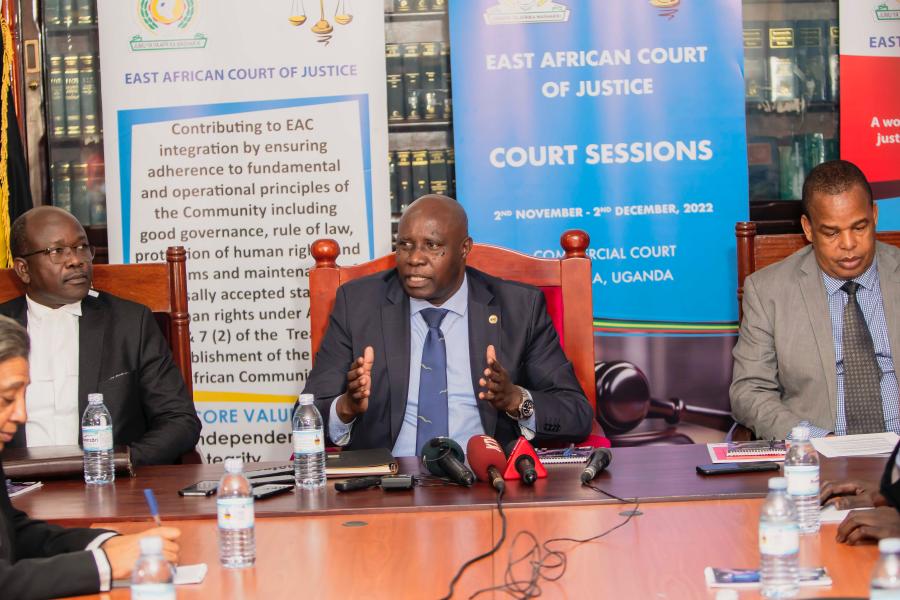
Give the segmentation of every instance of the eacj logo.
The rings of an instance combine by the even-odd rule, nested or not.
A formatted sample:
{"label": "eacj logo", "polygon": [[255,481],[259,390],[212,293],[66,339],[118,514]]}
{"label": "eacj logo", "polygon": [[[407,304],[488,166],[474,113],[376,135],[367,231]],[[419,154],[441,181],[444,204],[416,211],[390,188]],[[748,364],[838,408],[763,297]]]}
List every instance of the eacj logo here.
{"label": "eacj logo", "polygon": [[185,29],[191,22],[195,14],[196,4],[195,0],[138,0],[138,10],[142,23],[151,31],[157,32],[162,28],[170,28]]}

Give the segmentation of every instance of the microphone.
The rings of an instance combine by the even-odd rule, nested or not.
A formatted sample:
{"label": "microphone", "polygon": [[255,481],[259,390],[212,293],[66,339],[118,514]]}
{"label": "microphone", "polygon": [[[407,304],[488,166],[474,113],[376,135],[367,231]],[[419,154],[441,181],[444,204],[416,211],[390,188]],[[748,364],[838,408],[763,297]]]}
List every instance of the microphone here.
{"label": "microphone", "polygon": [[523,482],[527,485],[533,485],[538,477],[535,460],[529,454],[520,452],[520,442],[525,438],[519,438],[521,439],[509,442],[506,447],[506,451],[509,456],[509,460],[508,465],[512,464]]}
{"label": "microphone", "polygon": [[422,448],[421,461],[431,474],[441,477],[445,477],[456,483],[467,486],[474,485],[475,477],[471,470],[464,464],[465,456],[460,446],[455,441],[448,437],[435,437],[428,441]]}
{"label": "microphone", "polygon": [[589,484],[601,471],[605,470],[610,463],[611,459],[611,453],[610,449],[603,447],[598,447],[593,450],[585,467],[581,476],[581,480],[583,484]]}
{"label": "microphone", "polygon": [[477,435],[470,438],[467,445],[467,455],[469,463],[475,475],[479,480],[489,482],[498,492],[502,492],[506,489],[501,471],[506,461],[506,457],[498,442],[492,437],[485,435]]}

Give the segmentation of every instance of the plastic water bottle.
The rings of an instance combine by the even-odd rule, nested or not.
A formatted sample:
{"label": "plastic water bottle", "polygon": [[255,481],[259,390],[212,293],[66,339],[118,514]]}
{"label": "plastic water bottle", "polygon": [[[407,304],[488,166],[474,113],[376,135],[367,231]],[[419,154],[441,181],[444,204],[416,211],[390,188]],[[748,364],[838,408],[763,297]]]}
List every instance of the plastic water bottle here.
{"label": "plastic water bottle", "polygon": [[86,484],[109,484],[115,480],[115,471],[113,457],[113,432],[111,415],[103,402],[103,394],[96,393],[88,395],[88,405],[82,418],[82,434],[84,477]]}
{"label": "plastic water bottle", "polygon": [[870,589],[870,600],[900,600],[900,538],[888,538],[880,540],[879,544],[880,558],[873,573]]}
{"label": "plastic water bottle", "polygon": [[243,474],[243,462],[238,458],[230,458],[225,461],[225,473],[219,483],[217,493],[218,530],[220,562],[224,567],[235,568],[253,566],[256,557],[254,519],[254,500],[249,482]]}
{"label": "plastic water bottle", "polygon": [[809,440],[809,428],[805,426],[797,426],[792,429],[788,452],[785,457],[784,470],[788,483],[788,494],[794,502],[797,512],[799,525],[801,533],[813,533],[819,531],[820,526],[819,485],[819,458],[817,452]]}
{"label": "plastic water bottle", "polygon": [[140,539],[140,546],[141,554],[134,568],[131,578],[131,600],[175,600],[174,569],[170,563],[162,555],[163,543],[162,537],[156,536],[148,536]]}
{"label": "plastic water bottle", "polygon": [[300,394],[299,403],[293,415],[293,431],[294,473],[296,485],[302,489],[309,490],[323,488],[326,483],[326,463],[324,430],[322,417],[314,403],[314,396],[310,394]]}
{"label": "plastic water bottle", "polygon": [[762,595],[767,598],[787,598],[795,596],[799,590],[798,573],[799,533],[795,506],[787,494],[787,480],[782,477],[769,479],[769,493],[762,508],[759,527],[759,543],[761,558],[760,579]]}

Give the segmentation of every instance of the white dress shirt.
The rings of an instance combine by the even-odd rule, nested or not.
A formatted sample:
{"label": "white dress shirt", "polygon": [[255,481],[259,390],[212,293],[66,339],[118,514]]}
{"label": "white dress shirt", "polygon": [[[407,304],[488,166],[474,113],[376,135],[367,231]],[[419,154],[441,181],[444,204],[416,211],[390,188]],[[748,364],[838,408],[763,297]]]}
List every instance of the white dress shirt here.
{"label": "white dress shirt", "polygon": [[27,308],[27,327],[31,342],[30,365],[31,383],[26,391],[26,403],[27,413],[26,432],[27,446],[78,445],[80,425],[80,417],[78,411],[79,353],[79,320],[81,316],[81,301],[53,309],[38,303],[26,296]]}

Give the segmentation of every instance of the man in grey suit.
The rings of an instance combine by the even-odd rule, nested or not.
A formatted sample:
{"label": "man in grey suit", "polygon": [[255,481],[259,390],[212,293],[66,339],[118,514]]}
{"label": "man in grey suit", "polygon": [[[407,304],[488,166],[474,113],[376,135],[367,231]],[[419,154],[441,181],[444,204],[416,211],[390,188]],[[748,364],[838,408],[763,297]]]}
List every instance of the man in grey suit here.
{"label": "man in grey suit", "polygon": [[900,349],[900,249],[875,241],[878,210],[864,174],[852,163],[838,160],[821,164],[810,172],[803,186],[801,225],[810,244],[782,261],[754,273],[744,281],[743,315],[738,342],[733,350],[734,368],[730,396],[734,417],[761,438],[785,439],[794,426],[807,421],[813,436],[837,435],[883,431],[900,432],[896,354]]}

